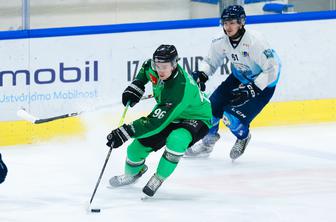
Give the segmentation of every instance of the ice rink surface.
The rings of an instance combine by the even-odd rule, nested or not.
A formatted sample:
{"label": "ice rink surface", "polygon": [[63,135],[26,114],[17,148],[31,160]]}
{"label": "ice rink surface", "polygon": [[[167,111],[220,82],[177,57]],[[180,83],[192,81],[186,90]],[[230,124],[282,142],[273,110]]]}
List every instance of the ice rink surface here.
{"label": "ice rink surface", "polygon": [[235,139],[228,131],[221,131],[221,139],[208,159],[182,159],[173,175],[165,182],[152,199],[142,200],[142,188],[155,171],[162,151],[150,155],[146,163],[149,167],[148,172],[135,184],[127,187],[114,189],[108,187],[108,180],[111,176],[122,173],[126,152],[126,145],[119,149],[113,151],[108,165],[92,206],[101,209],[101,213],[87,213],[86,208],[108,151],[104,141],[110,128],[104,127],[92,127],[88,134],[83,138],[50,141],[36,144],[6,147],[0,149],[9,170],[6,182],[0,185],[0,222],[46,221],[50,222],[123,221],[185,221],[270,222],[317,222],[336,222],[336,123],[321,124],[284,127],[272,127],[252,129],[252,138],[245,154],[233,164],[228,156]]}

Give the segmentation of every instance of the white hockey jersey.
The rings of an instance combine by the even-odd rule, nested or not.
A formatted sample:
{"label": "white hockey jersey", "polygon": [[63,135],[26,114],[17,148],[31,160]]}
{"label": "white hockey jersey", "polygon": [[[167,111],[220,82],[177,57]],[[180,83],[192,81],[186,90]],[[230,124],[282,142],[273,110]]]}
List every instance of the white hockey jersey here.
{"label": "white hockey jersey", "polygon": [[259,33],[253,32],[246,30],[238,45],[234,48],[230,42],[229,38],[225,34],[221,37],[213,40],[210,47],[209,52],[202,62],[199,67],[199,71],[203,71],[208,75],[213,75],[219,66],[221,66],[224,62],[225,57],[227,57],[231,63],[231,67],[232,73],[241,83],[246,84],[253,82],[258,87],[262,90],[268,87],[275,86],[279,79],[281,64],[279,58],[275,51],[269,47],[267,41],[262,38]]}

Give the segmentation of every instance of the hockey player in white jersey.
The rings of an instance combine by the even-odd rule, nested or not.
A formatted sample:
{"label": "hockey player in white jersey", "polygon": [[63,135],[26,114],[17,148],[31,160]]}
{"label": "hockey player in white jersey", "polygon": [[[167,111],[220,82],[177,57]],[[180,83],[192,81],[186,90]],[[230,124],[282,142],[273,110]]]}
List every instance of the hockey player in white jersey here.
{"label": "hockey player in white jersey", "polygon": [[220,138],[218,131],[218,126],[221,118],[225,124],[237,138],[230,153],[231,160],[234,160],[243,154],[248,144],[251,137],[249,127],[251,122],[261,111],[273,96],[279,78],[281,65],[277,54],[259,34],[245,29],[245,23],[246,15],[243,7],[239,5],[232,5],[223,10],[221,17],[221,23],[225,34],[221,37],[213,40],[210,47],[209,52],[200,65],[198,70],[192,73],[193,77],[199,84],[201,89],[205,91],[205,83],[208,79],[224,62],[226,56],[231,63],[232,74],[215,89],[210,98],[213,117],[212,121],[213,125],[208,134],[203,138],[202,142],[189,148],[185,154],[186,157],[205,157],[209,155],[215,144]]}

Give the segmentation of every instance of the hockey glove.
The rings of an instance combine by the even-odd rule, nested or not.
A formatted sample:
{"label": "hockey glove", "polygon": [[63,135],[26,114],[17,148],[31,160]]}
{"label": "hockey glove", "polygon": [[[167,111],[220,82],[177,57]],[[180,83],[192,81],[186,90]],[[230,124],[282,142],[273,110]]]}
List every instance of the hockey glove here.
{"label": "hockey glove", "polygon": [[128,101],[130,101],[130,106],[132,107],[137,103],[138,103],[143,95],[145,90],[145,86],[144,85],[141,81],[136,79],[125,89],[122,95],[122,102],[125,107]]}
{"label": "hockey glove", "polygon": [[118,128],[113,130],[107,137],[108,143],[107,141],[106,145],[112,148],[117,148],[119,147],[134,135],[134,132],[131,125],[123,124],[122,126]]}
{"label": "hockey glove", "polygon": [[201,91],[205,91],[206,87],[205,82],[208,81],[209,78],[208,77],[203,71],[195,71],[191,73],[191,74],[193,78],[197,83]]}
{"label": "hockey glove", "polygon": [[3,181],[4,182],[5,179],[8,171],[6,166],[4,162],[2,161],[1,154],[0,155],[0,185]]}
{"label": "hockey glove", "polygon": [[230,101],[232,106],[239,106],[244,104],[249,101],[249,100],[254,98],[260,94],[261,92],[261,91],[255,84],[251,83],[250,83],[246,85],[241,84],[236,88],[232,90],[231,95],[232,93],[232,98]]}

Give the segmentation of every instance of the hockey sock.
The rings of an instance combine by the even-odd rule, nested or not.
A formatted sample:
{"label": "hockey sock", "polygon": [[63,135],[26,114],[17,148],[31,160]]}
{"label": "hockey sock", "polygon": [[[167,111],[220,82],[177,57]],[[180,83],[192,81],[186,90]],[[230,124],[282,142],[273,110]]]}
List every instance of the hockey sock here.
{"label": "hockey sock", "polygon": [[230,129],[231,131],[237,138],[241,140],[241,139],[245,139],[247,138],[249,133],[249,129],[246,125],[241,124],[236,128],[234,129]]}
{"label": "hockey sock", "polygon": [[138,174],[143,167],[146,158],[152,150],[152,148],[143,146],[139,141],[135,139],[128,147],[127,150],[127,157],[124,170],[125,170],[125,174],[131,175],[135,175]]}
{"label": "hockey sock", "polygon": [[219,128],[219,122],[220,118],[218,118],[214,116],[213,116],[211,121],[212,125],[212,126],[209,131],[209,134],[216,134],[218,132]]}
{"label": "hockey sock", "polygon": [[180,128],[180,129],[175,130],[168,136],[166,144],[165,150],[161,158],[158,166],[156,175],[161,179],[165,180],[166,178],[170,176],[175,169],[180,159],[184,154],[185,150],[187,149],[189,145],[192,140],[192,136],[190,132],[184,128]]}
{"label": "hockey sock", "polygon": [[230,130],[238,139],[244,139],[248,136],[249,132],[249,125],[243,124],[238,118],[231,114],[226,112],[224,112],[224,116],[223,119],[224,123]]}

